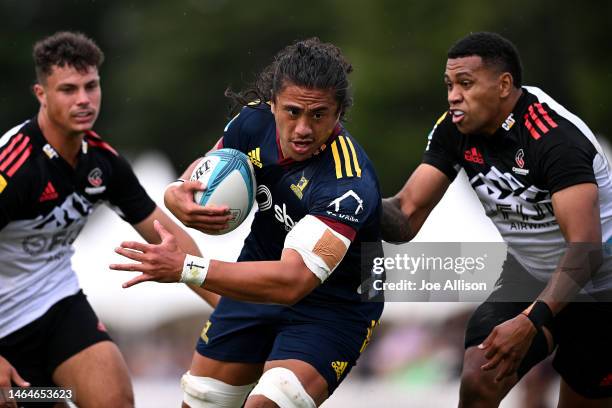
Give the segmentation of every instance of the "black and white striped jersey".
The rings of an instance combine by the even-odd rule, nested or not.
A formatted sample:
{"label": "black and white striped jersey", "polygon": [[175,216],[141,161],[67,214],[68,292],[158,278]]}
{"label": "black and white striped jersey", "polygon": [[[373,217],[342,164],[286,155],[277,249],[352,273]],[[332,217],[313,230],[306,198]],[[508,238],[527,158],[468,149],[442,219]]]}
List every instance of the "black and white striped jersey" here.
{"label": "black and white striped jersey", "polygon": [[[463,135],[452,122],[451,116],[445,113],[439,119],[429,135],[423,162],[435,166],[453,180],[461,168],[465,169],[469,180],[484,208],[486,214],[494,223],[509,246],[509,250],[528,271],[541,280],[547,281],[554,270],[564,249],[565,241],[554,214],[551,197],[556,192],[570,186],[582,183],[596,183],[599,188],[600,214],[602,225],[602,242],[612,242],[612,180],[609,165],[601,148],[592,132],[582,120],[567,110],[540,89],[533,87],[523,87],[521,96],[513,110],[494,135]],[[612,288],[612,281],[609,273],[600,275],[601,280],[593,283],[597,288]],[[612,265],[609,258],[604,268],[610,269]]]}
{"label": "black and white striped jersey", "polygon": [[71,167],[46,140],[35,118],[13,128],[0,138],[0,338],[26,325],[42,315],[57,301],[78,291],[79,284],[71,265],[72,244],[86,223],[87,218],[99,203],[106,202],[126,221],[135,224],[146,218],[155,209],[155,205],[138,181],[129,164],[109,145],[93,132],[86,132],[76,168]]}

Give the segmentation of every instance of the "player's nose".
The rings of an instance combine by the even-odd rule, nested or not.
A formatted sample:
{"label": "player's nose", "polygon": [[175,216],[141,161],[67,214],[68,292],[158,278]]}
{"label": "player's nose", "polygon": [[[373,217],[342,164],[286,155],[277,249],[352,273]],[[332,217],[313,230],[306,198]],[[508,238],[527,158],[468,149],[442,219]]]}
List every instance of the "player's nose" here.
{"label": "player's nose", "polygon": [[308,136],[312,134],[312,128],[306,118],[301,118],[297,123],[295,129],[295,133],[299,136],[304,137]]}

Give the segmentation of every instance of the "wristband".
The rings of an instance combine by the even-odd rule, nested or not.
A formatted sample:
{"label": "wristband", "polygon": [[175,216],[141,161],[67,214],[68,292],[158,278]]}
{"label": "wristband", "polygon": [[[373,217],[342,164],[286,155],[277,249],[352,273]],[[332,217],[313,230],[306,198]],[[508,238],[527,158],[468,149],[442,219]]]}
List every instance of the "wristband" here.
{"label": "wristband", "polygon": [[525,314],[529,319],[537,330],[539,330],[543,327],[547,327],[550,331],[552,328],[554,316],[549,306],[543,301],[537,300],[533,306],[528,314]]}
{"label": "wristband", "polygon": [[205,257],[199,257],[187,254],[184,261],[181,275],[180,282],[193,285],[200,287],[204,282],[206,278],[210,262],[210,259]]}

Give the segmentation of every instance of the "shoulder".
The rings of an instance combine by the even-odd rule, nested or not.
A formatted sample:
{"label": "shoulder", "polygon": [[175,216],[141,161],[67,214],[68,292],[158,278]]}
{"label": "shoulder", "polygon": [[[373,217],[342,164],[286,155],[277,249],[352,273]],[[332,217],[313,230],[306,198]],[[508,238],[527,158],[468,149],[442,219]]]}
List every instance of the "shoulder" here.
{"label": "shoulder", "polygon": [[527,103],[520,119],[524,129],[525,136],[529,139],[536,152],[546,151],[554,148],[569,151],[576,148],[589,151],[594,155],[600,148],[593,133],[586,124],[579,117],[572,113],[540,89],[535,87],[523,87],[529,94]]}
{"label": "shoulder", "polygon": [[233,129],[239,128],[240,131],[249,131],[254,132],[259,130],[263,127],[267,126],[274,121],[274,118],[269,105],[265,103],[260,103],[258,104],[253,104],[243,107],[238,114],[229,121],[224,130],[226,132]]}
{"label": "shoulder", "polygon": [[0,173],[5,181],[0,180],[0,183],[6,184],[9,179],[28,174],[28,170],[38,152],[28,131],[29,120],[19,125],[14,127],[3,135],[0,139]]}
{"label": "shoulder", "polygon": [[114,156],[118,157],[119,153],[110,144],[103,140],[101,136],[91,130],[86,132],[84,139],[88,146],[94,149],[104,152],[109,153]]}

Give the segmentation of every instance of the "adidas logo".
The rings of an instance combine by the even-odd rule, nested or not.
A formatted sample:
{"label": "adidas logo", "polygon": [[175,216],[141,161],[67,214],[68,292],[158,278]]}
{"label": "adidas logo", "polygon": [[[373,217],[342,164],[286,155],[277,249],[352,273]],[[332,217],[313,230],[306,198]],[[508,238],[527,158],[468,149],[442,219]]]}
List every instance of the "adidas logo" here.
{"label": "adidas logo", "polygon": [[465,160],[468,161],[479,164],[484,164],[484,160],[482,155],[475,146],[470,149],[465,151],[464,156]]}
{"label": "adidas logo", "polygon": [[341,379],[340,378],[343,374],[348,365],[348,362],[339,361],[335,361],[331,363],[331,365],[335,372],[337,376],[337,380]]}
{"label": "adidas logo", "polygon": [[258,146],[257,148],[248,152],[248,156],[252,164],[260,168],[264,167],[263,166],[260,156],[260,149]]}
{"label": "adidas logo", "polygon": [[58,199],[59,195],[50,181],[49,181],[39,199],[39,202],[43,202]]}

